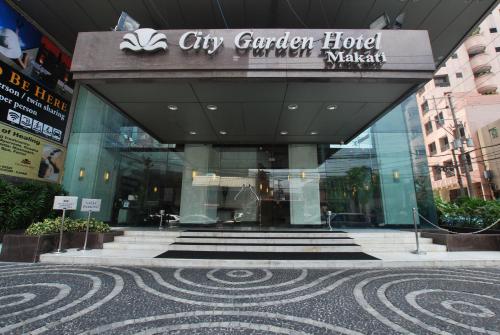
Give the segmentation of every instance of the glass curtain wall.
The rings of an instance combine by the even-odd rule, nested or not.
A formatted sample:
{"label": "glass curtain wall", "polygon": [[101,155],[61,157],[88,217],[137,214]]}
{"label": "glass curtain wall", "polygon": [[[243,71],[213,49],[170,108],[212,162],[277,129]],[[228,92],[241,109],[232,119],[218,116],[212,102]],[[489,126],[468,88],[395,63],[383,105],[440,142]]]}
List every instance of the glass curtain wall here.
{"label": "glass curtain wall", "polygon": [[[412,224],[412,208],[417,207],[428,217],[435,215],[422,135],[418,119],[415,115],[418,111],[414,96],[410,97],[347,144],[234,145],[212,144],[160,144],[140,128],[86,88],[80,87],[67,155],[64,186],[71,195],[102,199],[102,211],[95,216],[114,225],[156,226],[155,215],[164,210],[169,220],[183,224],[255,225],[270,226],[325,225],[329,211],[334,227],[380,227]],[[75,211],[74,216],[85,215]]]}

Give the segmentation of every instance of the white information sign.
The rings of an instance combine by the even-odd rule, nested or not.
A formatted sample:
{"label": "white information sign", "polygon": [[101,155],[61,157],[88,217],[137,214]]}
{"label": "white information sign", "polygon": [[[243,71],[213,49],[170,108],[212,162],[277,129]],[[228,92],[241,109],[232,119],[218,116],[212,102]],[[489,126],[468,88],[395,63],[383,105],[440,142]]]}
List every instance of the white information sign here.
{"label": "white information sign", "polygon": [[100,211],[101,203],[101,199],[92,199],[84,198],[82,199],[81,210],[83,212],[98,212]]}
{"label": "white information sign", "polygon": [[70,210],[76,210],[77,208],[78,197],[72,196],[55,196],[54,201],[53,209],[58,210],[65,210],[63,209]]}

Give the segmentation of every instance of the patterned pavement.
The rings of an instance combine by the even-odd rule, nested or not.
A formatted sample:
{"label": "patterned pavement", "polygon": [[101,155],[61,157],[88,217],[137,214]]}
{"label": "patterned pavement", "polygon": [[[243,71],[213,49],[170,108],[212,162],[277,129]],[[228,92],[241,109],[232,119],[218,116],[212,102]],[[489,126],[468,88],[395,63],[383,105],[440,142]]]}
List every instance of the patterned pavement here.
{"label": "patterned pavement", "polygon": [[0,263],[0,334],[265,334],[496,334],[500,334],[500,268],[458,268],[358,270],[254,269],[193,269],[102,267],[88,267],[57,265]]}

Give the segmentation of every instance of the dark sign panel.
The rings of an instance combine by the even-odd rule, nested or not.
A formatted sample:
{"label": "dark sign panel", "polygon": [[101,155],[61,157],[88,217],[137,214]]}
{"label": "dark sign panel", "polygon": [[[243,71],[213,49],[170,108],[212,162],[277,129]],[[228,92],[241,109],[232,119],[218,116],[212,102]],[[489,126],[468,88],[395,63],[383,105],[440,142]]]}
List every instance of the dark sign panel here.
{"label": "dark sign panel", "polygon": [[0,62],[0,121],[8,124],[15,128],[29,132],[58,143],[62,143],[64,138],[64,132],[66,127],[69,110],[69,102],[60,96],[2,62]]}

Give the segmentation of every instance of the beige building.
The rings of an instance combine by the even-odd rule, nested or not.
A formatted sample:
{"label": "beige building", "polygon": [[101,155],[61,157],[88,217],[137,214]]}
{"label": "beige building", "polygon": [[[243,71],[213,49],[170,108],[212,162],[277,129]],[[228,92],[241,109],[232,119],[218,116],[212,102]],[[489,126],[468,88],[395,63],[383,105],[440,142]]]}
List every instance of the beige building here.
{"label": "beige building", "polygon": [[479,129],[477,133],[479,141],[479,145],[481,146],[482,155],[485,169],[485,173],[484,177],[488,180],[491,189],[496,199],[500,197],[500,123],[500,119],[499,119]]}
{"label": "beige building", "polygon": [[[417,94],[421,123],[424,136],[433,190],[443,199],[452,200],[460,195],[460,181],[467,188],[466,168],[461,164],[460,145],[464,148],[468,169],[471,176],[473,193],[476,196],[488,199],[494,198],[489,181],[485,178],[484,171],[492,168],[486,167],[481,156],[481,146],[477,135],[479,129],[500,118],[500,95],[498,94],[500,82],[500,61],[498,57],[500,53],[500,6],[493,11],[465,41],[436,73],[433,80],[429,81]],[[459,134],[460,139],[455,141],[456,133]],[[453,117],[452,107],[456,118],[456,124]],[[490,164],[499,164],[493,160]],[[460,165],[460,174],[456,172]]]}

